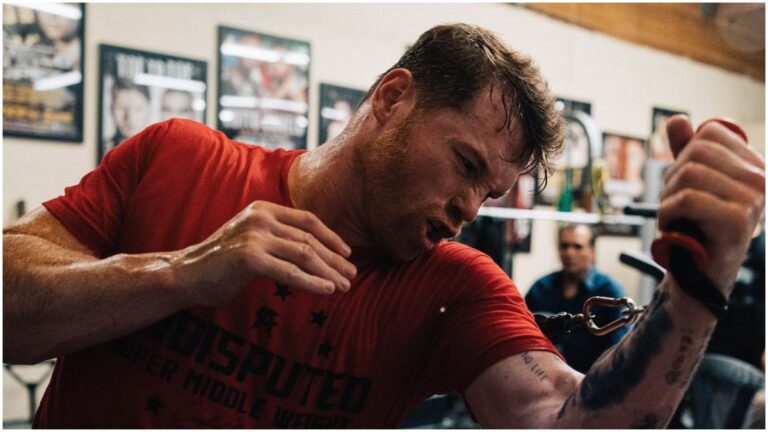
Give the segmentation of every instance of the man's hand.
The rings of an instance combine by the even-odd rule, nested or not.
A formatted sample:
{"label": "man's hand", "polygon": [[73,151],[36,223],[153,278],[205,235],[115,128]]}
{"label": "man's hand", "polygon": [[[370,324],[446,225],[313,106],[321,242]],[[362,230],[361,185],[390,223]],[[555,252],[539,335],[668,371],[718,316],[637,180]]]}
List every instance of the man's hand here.
{"label": "man's hand", "polygon": [[760,219],[764,206],[765,163],[762,157],[745,143],[741,137],[717,122],[708,122],[695,134],[686,116],[674,116],[668,122],[667,131],[672,150],[676,157],[675,163],[667,172],[658,215],[659,229],[664,230],[674,220],[687,219],[696,223],[705,235],[703,245],[712,259],[712,265],[705,272],[727,297],[730,292],[756,226]]}
{"label": "man's hand", "polygon": [[327,227],[312,213],[281,206],[263,201],[256,201],[248,206],[203,242],[179,251],[172,261],[177,284],[186,291],[191,302],[197,305],[214,306],[230,300],[246,285],[259,277],[266,277],[298,289],[317,294],[330,294],[337,290],[346,291],[350,288],[350,280],[356,276],[356,268],[345,258],[350,256],[351,250],[340,237]]}

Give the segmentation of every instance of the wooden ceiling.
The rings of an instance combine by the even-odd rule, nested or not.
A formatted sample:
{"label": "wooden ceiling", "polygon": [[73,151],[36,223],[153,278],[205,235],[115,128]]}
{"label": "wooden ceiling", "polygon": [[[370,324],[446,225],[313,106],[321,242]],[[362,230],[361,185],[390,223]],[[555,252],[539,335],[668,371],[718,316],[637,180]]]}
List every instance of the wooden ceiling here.
{"label": "wooden ceiling", "polygon": [[619,4],[595,3],[529,3],[522,6],[560,20],[631,42],[641,44],[722,68],[734,72],[747,75],[761,81],[765,81],[765,3],[623,3]]}

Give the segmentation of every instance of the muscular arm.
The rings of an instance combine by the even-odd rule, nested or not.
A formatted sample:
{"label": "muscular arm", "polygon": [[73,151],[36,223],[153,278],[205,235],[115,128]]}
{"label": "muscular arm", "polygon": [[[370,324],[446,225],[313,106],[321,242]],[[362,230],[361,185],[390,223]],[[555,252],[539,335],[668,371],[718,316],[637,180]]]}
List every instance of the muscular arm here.
{"label": "muscular arm", "polygon": [[[507,358],[486,370],[470,385],[465,394],[474,413],[483,424],[496,427],[597,428],[661,428],[666,426],[686,390],[702,356],[715,325],[715,316],[700,303],[681,290],[673,275],[667,274],[642,319],[624,339],[604,354],[583,377],[569,368],[552,353],[533,352]],[[759,155],[744,144],[737,135],[719,124],[709,124],[695,133],[686,119],[673,117],[668,124],[668,134],[677,159],[667,175],[659,209],[659,226],[663,231],[673,220],[689,219],[705,233],[702,243],[711,257],[710,266],[701,269],[726,297],[730,293],[752,233],[764,208],[765,164]]]}
{"label": "muscular arm", "polygon": [[[623,340],[604,354],[584,376],[571,369],[553,354],[545,352],[532,352],[508,358],[491,367],[478,377],[466,392],[468,402],[479,422],[490,427],[541,428],[662,428],[667,424],[680,401],[705,348],[715,323],[714,318],[693,300],[678,291],[672,280],[667,280],[662,285],[639,323]],[[686,314],[673,313],[684,309]]]}
{"label": "muscular arm", "polygon": [[312,213],[256,200],[204,241],[179,251],[139,254],[120,254],[99,260],[45,209],[37,210],[4,231],[3,256],[4,361],[11,363],[31,363],[66,354],[119,337],[145,327],[181,309],[193,306],[215,306],[229,301],[258,276],[268,278],[314,294],[330,294],[338,290],[347,291],[357,270],[343,256],[349,256],[350,248]]}
{"label": "muscular arm", "polygon": [[4,361],[11,363],[33,363],[118,337],[144,327],[188,305],[180,291],[175,289],[169,253],[153,253],[137,255],[120,254],[101,261],[78,241],[46,209],[42,208],[31,213],[3,232],[3,277]]}

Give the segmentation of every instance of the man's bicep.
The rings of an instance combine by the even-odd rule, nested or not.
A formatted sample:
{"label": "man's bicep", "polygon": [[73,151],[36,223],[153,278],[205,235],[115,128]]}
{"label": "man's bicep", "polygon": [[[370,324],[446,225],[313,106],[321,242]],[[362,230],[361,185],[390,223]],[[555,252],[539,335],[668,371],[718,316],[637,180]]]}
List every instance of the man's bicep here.
{"label": "man's bicep", "polygon": [[4,229],[3,232],[4,236],[15,235],[27,235],[37,237],[71,251],[91,256],[96,255],[87,246],[80,241],[55,217],[44,207],[41,206],[23,217],[15,223]]}
{"label": "man's bicep", "polygon": [[476,419],[485,427],[498,428],[549,428],[555,422],[565,402],[576,389],[583,375],[572,369],[555,354],[547,351],[530,351],[508,357],[496,363],[484,371],[470,384],[465,393],[465,398]]}

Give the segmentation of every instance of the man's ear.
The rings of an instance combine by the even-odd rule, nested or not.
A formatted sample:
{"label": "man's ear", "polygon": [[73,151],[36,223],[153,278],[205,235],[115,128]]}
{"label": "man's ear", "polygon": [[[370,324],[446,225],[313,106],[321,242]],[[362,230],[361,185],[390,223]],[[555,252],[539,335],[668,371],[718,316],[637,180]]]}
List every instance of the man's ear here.
{"label": "man's ear", "polygon": [[371,110],[380,125],[384,125],[398,112],[407,114],[415,107],[416,99],[415,82],[412,74],[409,70],[402,68],[397,68],[386,73],[374,91],[371,100]]}

